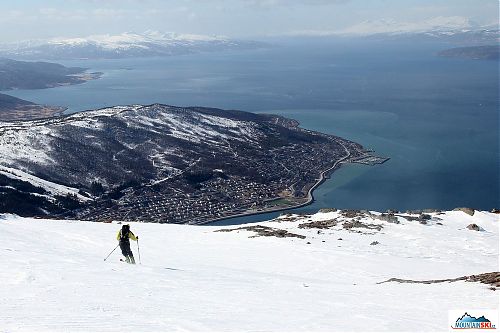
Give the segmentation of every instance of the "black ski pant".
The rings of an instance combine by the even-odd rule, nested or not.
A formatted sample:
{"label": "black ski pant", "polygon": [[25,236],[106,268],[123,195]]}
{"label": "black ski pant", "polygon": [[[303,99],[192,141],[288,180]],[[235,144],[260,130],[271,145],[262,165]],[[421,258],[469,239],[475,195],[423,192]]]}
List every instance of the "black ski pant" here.
{"label": "black ski pant", "polygon": [[133,258],[133,254],[130,248],[130,242],[128,241],[120,241],[119,243],[122,254],[126,257],[130,256],[129,257]]}

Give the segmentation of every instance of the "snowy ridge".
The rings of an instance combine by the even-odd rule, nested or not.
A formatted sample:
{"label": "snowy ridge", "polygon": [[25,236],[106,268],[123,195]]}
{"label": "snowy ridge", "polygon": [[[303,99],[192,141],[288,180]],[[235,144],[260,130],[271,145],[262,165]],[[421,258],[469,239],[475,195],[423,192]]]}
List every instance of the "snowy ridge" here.
{"label": "snowy ridge", "polygon": [[[73,114],[66,117],[41,120],[18,122],[0,122],[0,137],[3,141],[0,146],[11,144],[11,136],[15,132],[17,136],[21,132],[25,133],[23,137],[30,139],[37,132],[47,135],[55,134],[46,126],[56,125],[54,126],[67,125],[85,128],[99,128],[99,121],[104,117],[113,117],[125,121],[129,126],[168,127],[173,131],[172,135],[186,140],[199,142],[204,139],[219,137],[229,138],[223,132],[227,131],[234,134],[234,139],[242,141],[253,141],[259,137],[254,128],[256,124],[216,116],[198,113],[185,109],[158,104],[146,106],[142,105],[117,106]],[[28,158],[29,154],[23,151],[22,158]],[[41,142],[44,148],[48,147],[49,142]],[[220,133],[213,129],[218,128]]]}
{"label": "snowy ridge", "polygon": [[[181,110],[159,105],[154,105],[145,107],[138,107],[135,109],[120,110],[118,117],[122,118],[130,126],[140,127],[144,125],[148,128],[169,128],[173,137],[198,143],[207,140],[214,143],[218,143],[221,138],[229,139],[230,138],[240,141],[249,142],[255,142],[258,136],[254,128],[256,124],[221,117],[192,112],[187,110]],[[137,118],[137,110],[139,115]]]}
{"label": "snowy ridge", "polygon": [[131,127],[137,127],[151,131],[160,130],[164,132],[167,128],[167,135],[183,140],[195,142],[209,141],[218,144],[220,138],[231,139],[246,142],[254,142],[260,137],[255,129],[256,124],[209,115],[201,114],[183,109],[156,104],[149,106],[138,105],[124,106],[118,106],[74,114],[66,117],[32,121],[5,123],[0,122],[0,165],[12,166],[19,161],[28,161],[35,164],[49,165],[56,162],[50,157],[52,149],[51,143],[53,138],[59,136],[58,127],[69,126],[88,129],[96,131],[102,130],[104,125],[102,121],[103,117],[111,117],[121,120]]}
{"label": "snowy ridge", "polygon": [[[242,229],[235,231],[229,229],[255,227],[257,223],[228,227],[131,223],[131,228],[140,238],[141,265],[132,266],[119,262],[119,248],[106,261],[102,261],[116,245],[116,234],[121,226],[115,223],[100,223],[28,219],[10,215],[0,215],[1,270],[0,275],[0,321],[3,330],[12,331],[246,331],[446,331],[449,327],[447,310],[475,308],[498,309],[498,292],[483,284],[460,281],[451,283],[425,284],[377,283],[393,277],[413,279],[450,278],[487,272],[498,271],[499,215],[480,211],[471,216],[461,211],[432,213],[425,217],[426,224],[411,220],[419,215],[398,214],[396,224],[380,220],[381,214],[374,212],[354,217],[347,212],[335,211],[304,216],[290,215],[257,224],[303,237],[257,237],[255,232]],[[332,225],[328,228],[305,228],[300,225],[319,222]],[[481,226],[485,231],[468,230],[467,226],[473,223]],[[137,243],[131,242],[135,258],[139,261]]]}

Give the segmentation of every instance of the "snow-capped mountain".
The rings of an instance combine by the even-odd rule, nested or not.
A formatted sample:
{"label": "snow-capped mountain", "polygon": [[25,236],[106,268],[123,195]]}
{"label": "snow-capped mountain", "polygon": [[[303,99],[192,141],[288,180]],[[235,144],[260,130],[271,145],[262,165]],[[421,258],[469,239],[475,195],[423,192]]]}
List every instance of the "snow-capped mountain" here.
{"label": "snow-capped mountain", "polygon": [[87,219],[102,220],[127,216],[149,221],[176,223],[194,223],[219,217],[223,214],[262,205],[288,191],[290,196],[305,199],[311,186],[316,182],[322,172],[332,167],[335,162],[363,155],[363,149],[360,145],[344,139],[298,128],[295,121],[277,116],[195,107],[187,108],[156,104],[147,106],[138,105],[115,107],[79,113],[67,116],[31,121],[0,123],[0,211],[21,214],[25,216],[44,215],[62,215]]}
{"label": "snow-capped mountain", "polygon": [[338,32],[344,34],[367,35],[385,33],[390,33],[394,34],[403,33],[409,33],[442,32],[460,32],[473,30],[474,26],[467,18],[457,16],[449,17],[441,17],[443,16],[417,22],[403,22],[392,19],[370,20],[351,26]]}
{"label": "snow-capped mountain", "polygon": [[54,38],[46,40],[22,41],[17,43],[0,45],[0,55],[12,58],[35,59],[74,59],[119,58],[153,56],[165,56],[190,53],[254,48],[263,47],[263,43],[251,41],[233,40],[225,37],[188,34],[166,33],[155,31],[148,31],[142,34],[134,33],[124,33],[117,35],[95,35],[79,38]]}
{"label": "snow-capped mountain", "polygon": [[479,26],[467,18],[458,16],[444,17],[446,16],[440,16],[425,20],[409,22],[401,21],[393,19],[367,20],[342,29],[331,31],[319,31],[315,30],[299,31],[291,35],[314,36],[339,36],[351,38],[358,37],[401,38],[427,38],[448,40],[456,42],[477,43],[498,43],[500,40],[500,35],[498,25],[484,26]]}
{"label": "snow-capped mountain", "polygon": [[[499,215],[477,210],[472,216],[460,211],[423,214],[396,214],[391,224],[378,212],[327,211],[313,215],[285,215],[273,221],[226,227],[131,223],[131,229],[139,238],[139,243],[130,241],[137,265],[129,265],[118,260],[122,257],[119,247],[103,262],[117,244],[116,236],[121,224],[20,218],[12,215],[0,215],[0,300],[0,329],[7,332],[34,331],[62,332],[67,331],[111,332],[164,331],[367,331],[443,332],[449,330],[448,309],[498,309],[498,291],[490,290],[498,287]],[[472,223],[480,226],[483,231],[467,229]]]}

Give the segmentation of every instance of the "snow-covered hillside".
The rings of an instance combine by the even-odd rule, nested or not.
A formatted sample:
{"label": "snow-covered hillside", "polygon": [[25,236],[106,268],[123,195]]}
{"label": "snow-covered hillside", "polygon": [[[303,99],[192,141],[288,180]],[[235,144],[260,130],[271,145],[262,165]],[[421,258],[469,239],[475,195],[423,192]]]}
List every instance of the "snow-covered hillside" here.
{"label": "snow-covered hillside", "polygon": [[28,121],[0,122],[0,212],[29,216],[62,217],[95,221],[125,218],[146,221],[177,223],[199,223],[224,216],[239,214],[249,209],[277,208],[267,202],[288,195],[301,202],[284,201],[288,207],[307,201],[309,189],[321,178],[321,174],[349,158],[373,156],[360,145],[342,138],[299,128],[297,121],[279,116],[199,107],[182,107],[154,104],[145,106],[141,105],[118,106],[57,117]]}
{"label": "snow-covered hillside", "polygon": [[[283,216],[273,221],[260,223],[259,232],[290,237],[254,237],[256,232],[243,229],[225,232],[215,231],[255,226],[256,224],[227,227],[131,223],[131,228],[139,236],[142,265],[132,266],[119,261],[119,248],[104,262],[106,256],[115,246],[119,224],[28,219],[9,215],[0,216],[0,300],[0,328],[6,331],[167,331],[179,330],[202,331],[242,330],[265,331],[353,331],[444,331],[448,329],[448,309],[498,308],[498,291],[493,291],[489,285],[464,281],[429,284],[387,282],[376,284],[391,278],[422,280],[453,278],[498,270],[499,215],[477,211],[471,216],[461,211],[415,215],[400,214],[392,218],[382,217],[377,213],[357,213],[336,211],[308,216]],[[474,222],[482,231],[471,230],[466,227]],[[138,262],[137,245],[133,242],[132,247]]]}

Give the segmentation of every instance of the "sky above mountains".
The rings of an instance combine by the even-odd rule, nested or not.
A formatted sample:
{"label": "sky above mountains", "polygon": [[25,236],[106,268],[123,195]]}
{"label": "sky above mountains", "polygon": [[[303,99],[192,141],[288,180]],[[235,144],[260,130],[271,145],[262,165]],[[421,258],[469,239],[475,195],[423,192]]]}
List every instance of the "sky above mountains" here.
{"label": "sky above mountains", "polygon": [[115,34],[127,31],[141,32],[147,30],[154,30],[245,38],[280,35],[309,34],[325,34],[343,32],[362,34],[374,30],[381,32],[400,30],[406,31],[423,29],[434,26],[448,26],[455,28],[498,25],[498,0],[54,0],[50,1],[32,0],[0,1],[0,29],[5,32],[0,38],[0,42],[12,42],[29,39],[59,37],[76,37],[97,34]]}

